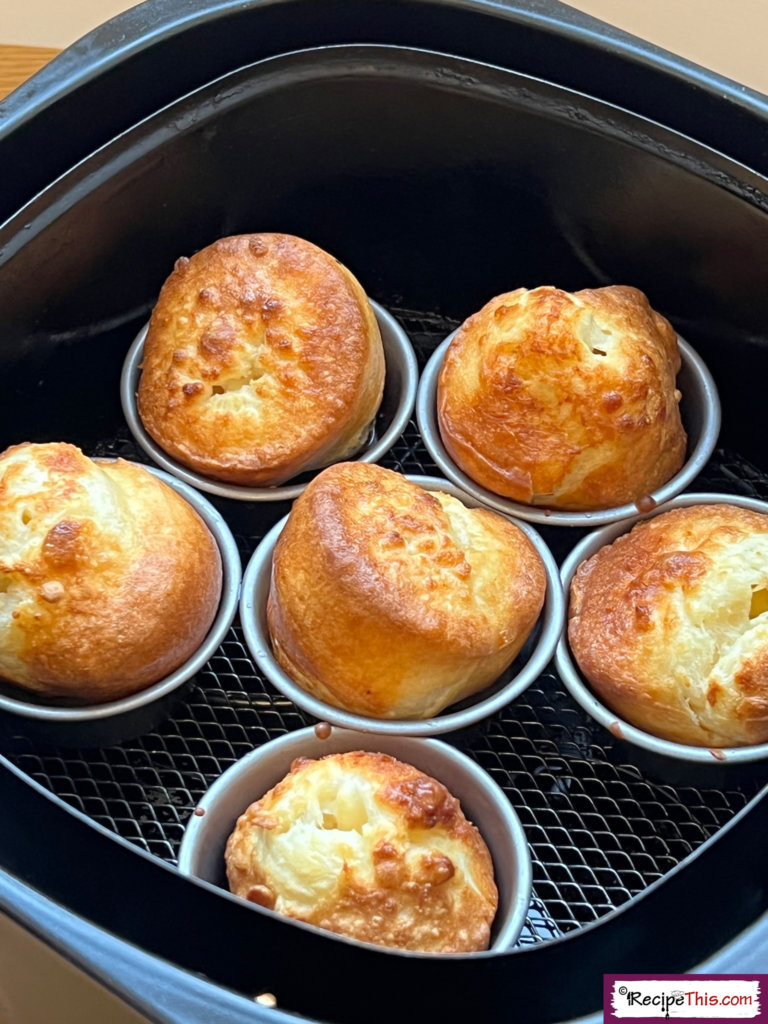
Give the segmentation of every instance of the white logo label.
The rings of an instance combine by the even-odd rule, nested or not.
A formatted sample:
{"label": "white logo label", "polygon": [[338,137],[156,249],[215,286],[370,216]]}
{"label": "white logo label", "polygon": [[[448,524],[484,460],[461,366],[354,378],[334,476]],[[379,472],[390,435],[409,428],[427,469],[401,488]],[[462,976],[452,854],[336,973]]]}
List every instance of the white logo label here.
{"label": "white logo label", "polygon": [[640,1018],[645,1017],[719,1019],[746,1019],[758,1017],[760,1010],[760,981],[736,978],[716,980],[692,976],[672,981],[643,979],[614,980],[612,995],[612,1008],[616,1018]]}

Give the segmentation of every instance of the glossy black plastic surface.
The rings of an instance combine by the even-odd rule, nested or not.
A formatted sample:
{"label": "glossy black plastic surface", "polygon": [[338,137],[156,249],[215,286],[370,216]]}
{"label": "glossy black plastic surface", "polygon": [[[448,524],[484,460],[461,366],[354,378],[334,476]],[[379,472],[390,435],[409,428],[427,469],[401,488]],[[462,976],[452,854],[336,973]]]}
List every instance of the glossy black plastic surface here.
{"label": "glossy black plastic surface", "polygon": [[698,139],[761,172],[768,172],[765,98],[553,0],[243,0],[151,0],[128,11],[81,40],[5,102],[0,141],[13,156],[0,199],[0,219],[10,213],[75,162],[165,104],[223,74],[254,61],[301,48],[364,42],[432,49],[511,68],[615,103]]}

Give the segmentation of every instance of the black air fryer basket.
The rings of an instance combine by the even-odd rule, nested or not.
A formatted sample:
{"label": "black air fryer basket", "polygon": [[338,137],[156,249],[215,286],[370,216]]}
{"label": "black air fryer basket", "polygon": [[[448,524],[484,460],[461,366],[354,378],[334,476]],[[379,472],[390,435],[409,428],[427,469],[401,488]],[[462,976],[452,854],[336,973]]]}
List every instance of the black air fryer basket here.
{"label": "black air fryer basket", "polygon": [[[336,255],[406,328],[422,364],[439,341],[491,295],[550,282],[568,290],[621,282],[641,288],[711,366],[724,406],[719,448],[692,489],[768,497],[768,467],[763,426],[768,347],[768,104],[765,99],[552,1],[389,0],[151,0],[85,37],[6,101],[0,136],[0,311],[0,449],[17,441],[69,440],[89,453],[145,459],[126,428],[117,395],[121,362],[175,260],[226,234],[274,229],[306,237]],[[258,675],[238,624],[162,723],[131,741],[115,742],[106,734],[75,750],[10,715],[0,719],[0,909],[155,1022],[274,1021],[286,1013],[335,1024],[418,1019],[556,1022],[600,1011],[603,973],[758,973],[768,965],[768,881],[763,844],[768,822],[766,770],[666,777],[656,764],[641,768],[616,738],[585,716],[551,669],[509,707],[471,730],[448,737],[502,785],[526,829],[534,863],[534,899],[518,946],[510,953],[440,961],[373,950],[279,920],[179,875],[174,867],[185,822],[212,781],[254,746],[313,721]],[[216,501],[236,534],[244,560],[286,506]],[[413,423],[382,464],[410,473],[436,473]],[[545,536],[560,559],[574,543],[576,531],[551,529]],[[277,996],[278,1012],[252,1002],[264,990]]]}

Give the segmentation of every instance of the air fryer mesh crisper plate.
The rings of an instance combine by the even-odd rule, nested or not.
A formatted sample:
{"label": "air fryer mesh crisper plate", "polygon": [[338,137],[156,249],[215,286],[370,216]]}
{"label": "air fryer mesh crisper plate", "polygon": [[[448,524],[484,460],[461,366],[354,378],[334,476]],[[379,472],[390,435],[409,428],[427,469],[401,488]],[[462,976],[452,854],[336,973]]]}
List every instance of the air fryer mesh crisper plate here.
{"label": "air fryer mesh crisper plate", "polygon": [[[551,669],[510,706],[475,729],[446,737],[482,765],[506,791],[525,828],[533,856],[534,899],[518,946],[530,945],[567,933],[597,919],[630,900],[711,837],[755,796],[759,785],[723,775],[723,789],[661,784],[627,761],[620,745],[575,704]],[[256,672],[237,623],[169,719],[155,731],[130,742],[106,748],[75,751],[40,744],[24,735],[24,721],[14,722],[0,740],[0,753],[67,803],[159,858],[174,864],[186,820],[209,785],[236,760],[266,740],[314,721],[277,692]],[[768,497],[768,478],[734,453],[720,449],[693,488]],[[218,504],[233,527],[245,561],[266,530],[287,511],[284,505],[265,508],[220,500]],[[426,313],[392,308],[412,339],[422,367],[431,351],[457,323]],[[403,436],[382,463],[407,473],[436,474],[412,421]],[[143,459],[126,428],[87,453]],[[543,531],[559,559],[576,539],[578,531],[553,529]]]}

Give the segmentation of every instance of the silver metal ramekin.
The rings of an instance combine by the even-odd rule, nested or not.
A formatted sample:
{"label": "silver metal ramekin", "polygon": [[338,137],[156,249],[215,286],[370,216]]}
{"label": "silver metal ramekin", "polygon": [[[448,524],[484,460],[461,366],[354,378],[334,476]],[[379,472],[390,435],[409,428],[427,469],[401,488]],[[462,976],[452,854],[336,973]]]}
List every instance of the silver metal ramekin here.
{"label": "silver metal ramekin", "polygon": [[[416,402],[416,417],[424,444],[438,467],[451,480],[482,503],[508,515],[545,525],[593,527],[637,517],[639,510],[637,505],[632,503],[603,510],[581,512],[565,511],[520,503],[496,494],[478,484],[459,468],[449,455],[442,440],[437,420],[436,401],[438,374],[455,331],[434,351],[421,377]],[[677,383],[682,394],[680,405],[682,422],[688,436],[687,459],[680,471],[649,496],[657,505],[667,502],[689,485],[703,468],[715,448],[721,421],[721,408],[715,383],[706,365],[688,343],[678,337],[682,364]]]}
{"label": "silver metal ramekin", "polygon": [[[257,487],[226,483],[203,475],[184,466],[163,450],[146,431],[138,414],[137,397],[144,343],[148,328],[145,324],[128,351],[122,370],[120,386],[121,403],[128,426],[135,439],[155,463],[179,479],[203,491],[222,497],[246,501],[283,501],[295,499],[304,489],[309,479],[321,470],[313,470],[296,478],[302,481],[277,486]],[[405,429],[413,412],[418,382],[418,365],[409,339],[395,318],[375,302],[370,300],[381,332],[386,371],[383,398],[377,417],[377,430],[365,448],[354,457],[363,462],[376,462],[390,449]]]}
{"label": "silver metal ramekin", "polygon": [[[490,952],[501,952],[513,947],[524,925],[531,897],[532,873],[529,849],[522,826],[506,795],[484,770],[465,755],[441,741],[398,736],[373,736],[341,729],[331,729],[328,738],[321,738],[311,726],[269,741],[234,764],[210,787],[188,822],[179,853],[179,871],[224,889],[229,899],[238,899],[227,891],[224,863],[225,844],[239,817],[251,803],[260,798],[287,774],[296,757],[317,758],[333,753],[361,750],[385,753],[414,766],[442,783],[459,801],[466,817],[478,828],[491,853],[499,895],[499,907],[492,930]],[[249,904],[256,912],[273,913]],[[431,954],[403,953],[407,956],[427,956]],[[298,927],[314,927],[297,923]]]}
{"label": "silver metal ramekin", "polygon": [[[744,747],[710,748],[684,744],[659,738],[626,722],[602,703],[595,695],[580,673],[569,647],[566,628],[563,632],[555,654],[555,664],[559,675],[571,695],[589,715],[606,728],[616,738],[652,754],[700,766],[711,765],[727,766],[758,761],[768,757],[768,743]],[[571,583],[580,564],[643,520],[649,519],[673,509],[705,504],[730,504],[768,514],[768,503],[736,495],[709,493],[689,493],[677,497],[663,507],[633,520],[610,525],[587,535],[573,549],[561,566],[561,576],[565,593],[568,598]]]}
{"label": "silver metal ramekin", "polygon": [[[409,736],[431,736],[466,727],[488,717],[514,700],[539,676],[551,659],[564,624],[564,599],[556,563],[549,549],[535,530],[523,521],[515,523],[534,545],[545,567],[547,582],[545,603],[537,625],[515,661],[497,683],[460,703],[455,710],[448,709],[438,716],[421,720],[399,719],[379,719],[341,710],[309,694],[282,669],[272,651],[266,620],[267,599],[269,594],[273,549],[286,521],[285,516],[266,535],[254,553],[244,573],[240,613],[246,643],[259,668],[278,690],[306,711],[321,720],[343,728],[370,733]],[[472,498],[448,481],[440,478],[408,475],[407,479],[427,490],[444,491],[460,499],[469,507],[484,507],[483,503]]]}
{"label": "silver metal ramekin", "polygon": [[[44,697],[25,698],[15,695],[18,688],[4,686],[0,698],[0,709],[31,719],[50,727],[49,734],[68,746],[68,729],[78,736],[77,745],[97,745],[110,741],[116,736],[123,738],[145,731],[143,723],[150,721],[143,712],[152,705],[160,703],[199,671],[209,660],[226,635],[237,610],[242,572],[240,558],[236,543],[224,519],[208,500],[188,485],[153,467],[141,466],[175,490],[193,507],[207,525],[219,548],[222,565],[222,594],[217,614],[203,643],[185,663],[164,678],[134,694],[114,701],[89,705],[67,706],[45,701]],[[161,607],[157,614],[164,614]]]}

